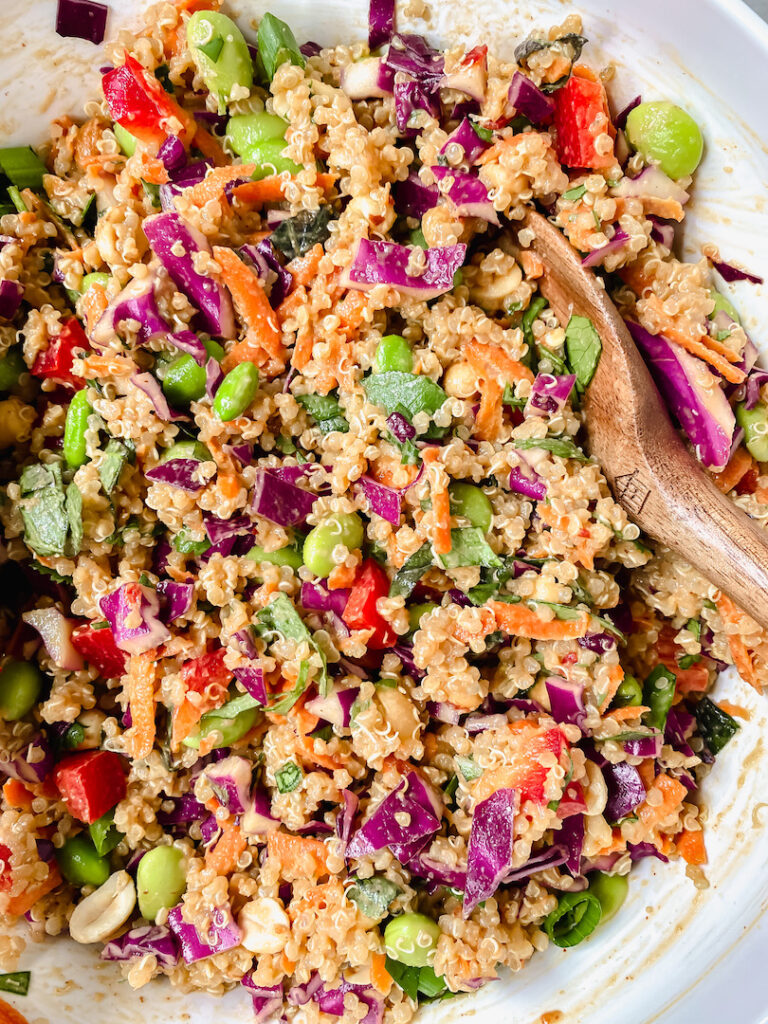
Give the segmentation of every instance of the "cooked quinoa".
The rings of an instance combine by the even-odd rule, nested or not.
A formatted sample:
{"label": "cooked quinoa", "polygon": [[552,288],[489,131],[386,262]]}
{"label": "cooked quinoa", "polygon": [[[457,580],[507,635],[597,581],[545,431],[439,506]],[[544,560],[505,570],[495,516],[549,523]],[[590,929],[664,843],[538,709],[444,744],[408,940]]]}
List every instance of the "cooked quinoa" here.
{"label": "cooked quinoa", "polygon": [[[702,146],[681,108],[661,104],[675,147],[646,131],[647,103],[617,114],[609,105],[610,73],[591,66],[579,17],[522,41],[509,65],[482,46],[440,53],[419,36],[396,34],[388,4],[374,2],[370,45],[298,46],[289,26],[268,14],[247,42],[214,0],[151,7],[144,30],[112,43],[102,91],[81,119],[59,118],[43,150],[0,150],[11,203],[0,216],[0,422],[5,650],[0,677],[0,921],[26,917],[32,939],[66,932],[118,965],[133,988],[164,974],[176,986],[216,993],[243,984],[259,1019],[406,1024],[421,1003],[475,990],[554,943],[575,946],[621,903],[634,861],[684,857],[692,884],[703,884],[706,853],[696,793],[703,774],[736,730],[744,710],[706,696],[728,663],[758,689],[765,685],[768,640],[759,626],[679,557],[641,536],[580,444],[581,400],[600,357],[600,339],[585,317],[561,323],[537,289],[544,268],[517,222],[531,204],[543,210],[605,281],[698,457],[737,504],[764,525],[768,519],[768,419],[754,347],[712,274],[721,257],[709,247],[697,264],[680,263],[672,248]],[[658,375],[660,345],[714,419],[703,439]],[[15,966],[23,940],[0,936],[4,969]]]}

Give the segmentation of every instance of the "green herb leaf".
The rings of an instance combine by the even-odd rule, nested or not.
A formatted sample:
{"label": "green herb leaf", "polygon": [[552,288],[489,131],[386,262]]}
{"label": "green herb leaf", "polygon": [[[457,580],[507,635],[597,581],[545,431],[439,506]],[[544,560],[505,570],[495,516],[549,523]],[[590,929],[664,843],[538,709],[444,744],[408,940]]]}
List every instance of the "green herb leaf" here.
{"label": "green herb leaf", "polygon": [[483,770],[474,760],[472,756],[467,756],[455,755],[455,761],[461,773],[466,781],[472,781],[478,778],[483,774]]}
{"label": "green herb leaf", "polygon": [[271,81],[278,67],[288,61],[302,68],[305,68],[305,61],[292,30],[285,22],[270,13],[266,13],[259,23],[257,40],[258,50],[266,76]]}
{"label": "green herb leaf", "polygon": [[577,459],[584,462],[588,461],[587,457],[569,436],[556,437],[515,439],[513,443],[516,448],[523,450],[539,448],[546,450],[559,457]]}
{"label": "green herb leaf", "polygon": [[346,892],[347,897],[354,902],[365,916],[374,920],[381,920],[387,915],[388,909],[393,900],[402,892],[401,888],[386,878],[375,875],[369,878],[357,878],[352,886]]}
{"label": "green herb leaf", "polygon": [[470,122],[471,126],[480,139],[486,142],[491,142],[493,138],[493,131],[490,129],[481,125],[472,117],[470,117]]}
{"label": "green herb leaf", "polygon": [[643,689],[643,703],[651,709],[643,718],[644,724],[657,729],[663,734],[668,714],[674,700],[676,684],[676,674],[664,665],[657,665],[646,679]]}
{"label": "green herb leaf", "polygon": [[28,993],[31,977],[31,972],[27,971],[0,974],[0,991],[25,997]]}
{"label": "green herb leaf", "polygon": [[559,50],[564,51],[573,64],[578,60],[584,47],[588,41],[586,37],[575,33],[568,33],[554,40],[530,36],[517,46],[514,52],[515,59],[518,64],[522,63],[534,53],[557,46]]}
{"label": "green herb leaf", "polygon": [[363,380],[363,386],[370,402],[385,409],[388,414],[404,410],[410,422],[418,413],[425,412],[431,416],[441,407],[448,397],[443,388],[427,376],[398,371],[388,371],[383,373],[372,374]]}
{"label": "green herb leaf", "polygon": [[296,682],[293,688],[272,705],[269,706],[269,710],[275,714],[286,715],[293,707],[306,689],[308,681],[309,669],[309,663],[302,660]]}
{"label": "green herb leaf", "polygon": [[390,586],[389,597],[401,596],[408,597],[425,572],[434,564],[431,545],[427,542],[420,547],[414,554],[410,556],[394,576]]}
{"label": "green herb leaf", "polygon": [[67,554],[73,557],[78,554],[82,546],[83,539],[82,496],[78,486],[72,481],[66,489],[65,500],[65,507],[70,533],[69,541],[67,545]]}
{"label": "green herb leaf", "polygon": [[99,856],[105,856],[118,846],[124,835],[114,825],[114,808],[89,825],[90,835]]}
{"label": "green herb leaf", "polygon": [[195,540],[191,535],[187,528],[183,527],[174,537],[172,543],[173,547],[181,553],[188,554],[198,557],[205,553],[211,545],[207,539]]}
{"label": "green herb leaf", "polygon": [[709,751],[714,755],[718,754],[727,744],[740,728],[734,718],[724,711],[706,696],[696,705],[695,714],[699,731]]}
{"label": "green herb leaf", "polygon": [[332,394],[326,395],[307,394],[295,396],[298,401],[315,421],[317,427],[325,434],[336,431],[345,433],[349,431],[349,424],[343,414],[338,398]]}
{"label": "green herb leaf", "polygon": [[532,327],[534,322],[539,316],[544,309],[548,307],[548,300],[541,296],[533,300],[523,315],[521,320],[521,324],[524,334],[525,340],[530,350],[533,351],[535,343]]}
{"label": "green herb leaf", "polygon": [[290,260],[304,255],[316,244],[325,242],[330,235],[329,224],[333,217],[333,208],[329,205],[322,205],[318,211],[302,211],[295,216],[282,221],[270,236],[270,241]]}
{"label": "green herb leaf", "polygon": [[386,969],[395,982],[412,1000],[416,1001],[418,997],[419,968],[413,967],[409,967],[387,956],[385,963]]}
{"label": "green herb leaf", "polygon": [[602,347],[600,338],[594,326],[589,318],[581,316],[573,315],[570,319],[565,332],[565,341],[568,362],[572,372],[576,375],[578,388],[584,390],[592,380],[600,358]]}
{"label": "green herb leaf", "polygon": [[132,460],[135,454],[135,446],[132,441],[124,441],[117,438],[110,438],[104,450],[104,454],[99,467],[99,475],[105,494],[109,497],[117,485],[123,468],[129,460]]}
{"label": "green herb leaf", "polygon": [[468,527],[451,529],[451,551],[437,558],[444,569],[451,569],[467,566],[477,566],[495,568],[500,568],[504,564],[487,542],[483,530],[479,527]]}
{"label": "green herb leaf", "polygon": [[279,769],[275,773],[275,779],[279,793],[289,793],[294,791],[300,786],[304,774],[301,768],[294,762],[288,761]]}
{"label": "green herb leaf", "polygon": [[73,555],[79,552],[83,538],[82,515],[82,496],[74,482],[65,490],[62,480],[60,467],[56,462],[49,465],[37,464],[24,468],[19,481],[21,496],[19,507],[24,525],[25,543],[39,555]]}
{"label": "green herb leaf", "polygon": [[207,42],[201,45],[197,45],[196,48],[206,55],[212,62],[216,63],[220,55],[224,45],[224,39],[219,35],[215,35]]}
{"label": "green herb leaf", "polygon": [[582,184],[569,189],[562,194],[562,198],[571,201],[576,201],[586,194],[586,184]]}
{"label": "green herb leaf", "polygon": [[43,176],[46,172],[46,168],[43,162],[31,148],[22,146],[0,149],[0,167],[13,186],[19,189],[28,188],[42,188]]}
{"label": "green herb leaf", "polygon": [[326,658],[323,652],[312,636],[287,595],[281,592],[275,594],[269,604],[258,612],[255,626],[257,633],[264,638],[269,638],[276,634],[300,643],[306,641],[318,654],[321,664],[318,688],[322,696],[327,695],[329,684]]}

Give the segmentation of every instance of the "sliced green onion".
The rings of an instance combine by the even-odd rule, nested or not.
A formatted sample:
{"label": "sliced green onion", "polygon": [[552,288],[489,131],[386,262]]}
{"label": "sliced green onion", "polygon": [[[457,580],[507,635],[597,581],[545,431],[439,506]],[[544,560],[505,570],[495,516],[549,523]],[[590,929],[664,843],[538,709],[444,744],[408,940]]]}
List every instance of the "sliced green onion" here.
{"label": "sliced green onion", "polygon": [[259,24],[258,33],[258,52],[262,60],[267,77],[272,80],[278,68],[285,62],[289,62],[302,68],[306,66],[295,37],[289,26],[271,13],[266,13]]}
{"label": "sliced green onion", "polygon": [[544,921],[543,927],[552,942],[562,948],[570,947],[578,944],[590,935],[600,923],[602,912],[600,900],[588,890],[576,893],[572,892],[565,893],[560,899],[557,906]]}
{"label": "sliced green onion", "polygon": [[13,186],[20,188],[40,188],[46,171],[45,165],[31,148],[27,147],[12,147],[0,149],[0,167]]}
{"label": "sliced green onion", "polygon": [[23,198],[22,197],[18,187],[14,186],[11,186],[7,189],[8,195],[12,202],[15,209],[18,213],[28,212],[28,208]]}
{"label": "sliced green onion", "polygon": [[657,729],[663,733],[669,711],[674,700],[676,684],[676,676],[674,672],[663,665],[657,665],[646,679],[643,690],[643,701],[651,710],[644,715],[644,723]]}
{"label": "sliced green onion", "polygon": [[31,971],[0,974],[0,991],[6,992],[17,995],[24,996],[28,994],[31,976]]}
{"label": "sliced green onion", "polygon": [[281,794],[292,792],[298,788],[302,781],[303,773],[301,769],[295,762],[289,761],[284,764],[275,774],[275,778],[278,790]]}

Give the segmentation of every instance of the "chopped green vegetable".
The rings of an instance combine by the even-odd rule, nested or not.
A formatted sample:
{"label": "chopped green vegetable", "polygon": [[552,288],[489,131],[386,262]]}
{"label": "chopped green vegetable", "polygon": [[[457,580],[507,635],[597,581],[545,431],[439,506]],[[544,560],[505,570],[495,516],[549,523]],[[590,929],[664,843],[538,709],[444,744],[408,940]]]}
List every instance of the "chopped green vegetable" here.
{"label": "chopped green vegetable", "polygon": [[22,146],[0,149],[0,167],[13,186],[19,189],[28,188],[41,188],[43,183],[43,176],[46,172],[45,165],[31,148]]}
{"label": "chopped green vegetable", "polygon": [[472,756],[466,756],[456,755],[455,760],[460,772],[466,781],[471,781],[477,779],[483,774],[483,770],[474,760]]}
{"label": "chopped green vegetable", "polygon": [[568,363],[572,371],[576,376],[577,387],[581,390],[586,389],[593,377],[599,361],[602,349],[601,340],[591,320],[587,317],[572,315],[566,328],[565,335],[565,340]]}
{"label": "chopped green vegetable", "polygon": [[396,884],[381,876],[375,875],[369,878],[357,878],[354,884],[347,890],[346,896],[354,902],[365,916],[377,921],[383,919],[387,914],[390,904],[403,891]]}
{"label": "chopped green vegetable", "polygon": [[586,192],[586,184],[582,184],[569,189],[562,194],[562,198],[571,201],[576,201],[582,197],[583,197]]}
{"label": "chopped green vegetable", "polygon": [[432,549],[430,543],[425,543],[412,555],[406,561],[396,573],[391,583],[389,597],[403,596],[408,597],[425,572],[434,564]]}
{"label": "chopped green vegetable", "polygon": [[578,892],[568,892],[561,896],[557,906],[544,921],[543,927],[551,941],[562,948],[570,947],[578,944],[590,935],[600,923],[602,912],[601,903],[597,896],[589,890]]}
{"label": "chopped green vegetable", "polygon": [[285,763],[282,767],[275,772],[275,779],[279,793],[290,793],[297,789],[301,784],[303,773],[301,769],[295,762],[290,761]]}
{"label": "chopped green vegetable", "polygon": [[285,22],[270,13],[266,13],[260,21],[258,29],[258,52],[268,79],[272,80],[278,68],[285,62],[289,62],[304,69],[305,61],[292,30]]}
{"label": "chopped green vegetable", "polygon": [[293,707],[306,689],[308,681],[309,665],[308,661],[302,661],[300,667],[296,682],[290,691],[283,694],[281,698],[269,707],[270,711],[276,714],[286,715]]}
{"label": "chopped green vegetable", "polygon": [[330,235],[329,224],[333,217],[333,208],[329,205],[322,205],[318,211],[302,211],[294,216],[282,221],[270,236],[270,241],[290,260],[304,255],[318,243],[323,244]]}
{"label": "chopped green vegetable", "polygon": [[663,665],[657,665],[646,679],[643,690],[643,701],[651,710],[644,715],[644,723],[658,730],[663,733],[667,717],[675,696],[676,678],[675,673]]}
{"label": "chopped green vegetable", "polygon": [[183,527],[178,534],[175,535],[172,542],[174,548],[181,553],[188,554],[198,557],[205,553],[211,547],[210,543],[207,539],[195,540],[187,528]]}
{"label": "chopped green vegetable", "polygon": [[522,316],[521,324],[524,334],[525,340],[531,352],[535,344],[535,340],[533,334],[533,324],[540,314],[548,305],[548,300],[540,296],[532,301],[528,308]]}
{"label": "chopped green vegetable", "polygon": [[431,416],[441,407],[448,397],[443,388],[427,376],[413,374],[401,371],[389,371],[370,375],[364,379],[363,386],[370,402],[385,409],[387,413],[404,412],[411,421],[418,413],[425,412]]}
{"label": "chopped green vegetable", "polygon": [[17,213],[21,213],[28,212],[28,208],[17,186],[11,186],[7,189],[7,193]]}
{"label": "chopped green vegetable", "polygon": [[699,731],[709,751],[714,755],[718,754],[727,744],[740,728],[736,721],[709,698],[705,697],[696,705],[695,714]]}
{"label": "chopped green vegetable", "polygon": [[[277,635],[293,640],[298,643],[305,642],[318,654],[321,664],[318,688],[323,697],[328,693],[329,680],[325,655],[310,633],[287,595],[280,592],[275,594],[269,604],[260,610],[256,617],[257,621],[254,625],[258,634],[269,641]],[[303,690],[303,689],[292,699],[291,708]],[[285,698],[277,703],[282,704]]]}
{"label": "chopped green vegetable", "polygon": [[574,458],[580,461],[588,461],[587,457],[569,436],[565,435],[558,437],[515,439],[513,443],[516,448],[523,450],[539,448],[546,450],[559,457],[566,458]]}
{"label": "chopped green vegetable", "polygon": [[104,454],[99,467],[99,476],[106,495],[110,496],[117,485],[123,469],[127,462],[132,461],[135,455],[135,447],[133,441],[110,438],[104,450]]}
{"label": "chopped green vegetable", "polygon": [[327,434],[335,431],[345,433],[349,431],[349,424],[343,414],[338,398],[332,394],[326,395],[308,394],[295,396],[297,401],[301,404],[323,434]]}
{"label": "chopped green vegetable", "polygon": [[76,484],[72,483],[65,489],[61,477],[61,466],[57,463],[45,464],[39,463],[25,468],[19,481],[21,496],[19,507],[24,525],[25,542],[38,554],[43,556],[58,555],[74,556],[79,552],[82,542],[82,497]]}
{"label": "chopped green vegetable", "polygon": [[89,825],[89,830],[91,838],[99,856],[104,856],[111,852],[122,841],[123,835],[114,825],[114,808]]}
{"label": "chopped green vegetable", "polygon": [[31,978],[31,972],[27,971],[0,974],[0,991],[20,996],[27,996]]}
{"label": "chopped green vegetable", "polygon": [[[395,982],[413,1001],[426,1002],[439,997],[448,990],[444,980],[436,975],[433,968],[428,965],[421,967],[407,966],[387,956],[385,965],[388,972]],[[419,996],[425,996],[421,1000]]]}
{"label": "chopped green vegetable", "polygon": [[477,527],[451,529],[451,551],[446,554],[439,556],[439,561],[443,568],[450,569],[467,566],[501,567],[503,563],[487,542],[483,530]]}

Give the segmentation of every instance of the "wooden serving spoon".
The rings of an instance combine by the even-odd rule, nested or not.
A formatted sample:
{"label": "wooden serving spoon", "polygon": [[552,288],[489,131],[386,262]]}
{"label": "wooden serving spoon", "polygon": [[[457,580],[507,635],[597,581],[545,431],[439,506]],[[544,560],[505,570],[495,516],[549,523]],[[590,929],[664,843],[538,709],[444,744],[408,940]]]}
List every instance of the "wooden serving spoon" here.
{"label": "wooden serving spoon", "polygon": [[584,266],[565,236],[537,212],[529,210],[520,226],[531,229],[535,236],[531,247],[541,258],[545,267],[540,289],[563,324],[574,313],[590,318],[602,340],[602,355],[584,401],[587,448],[600,464],[619,503],[642,530],[678,553],[768,630],[768,533],[720,492],[712,480],[689,453],[671,421],[658,390],[621,317],[596,276]]}

